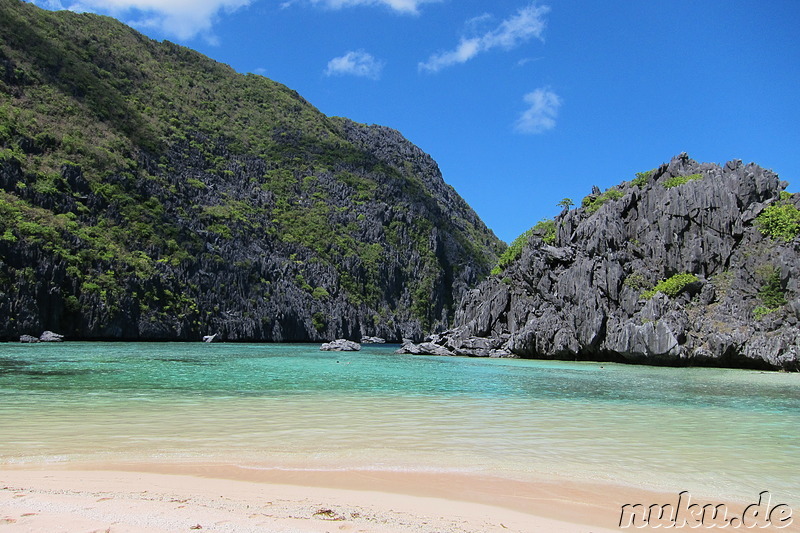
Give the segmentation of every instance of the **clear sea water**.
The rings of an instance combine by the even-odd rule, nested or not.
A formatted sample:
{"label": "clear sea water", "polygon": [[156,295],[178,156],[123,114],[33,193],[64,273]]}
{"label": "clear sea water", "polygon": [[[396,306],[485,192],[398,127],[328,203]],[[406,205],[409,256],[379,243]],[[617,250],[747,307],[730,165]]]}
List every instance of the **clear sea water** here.
{"label": "clear sea water", "polygon": [[666,368],[608,364],[394,355],[394,346],[366,345],[360,353],[319,352],[318,345],[163,343],[74,343],[34,345],[0,344],[0,466],[90,461],[147,462],[213,461],[268,468],[357,469],[465,472],[521,479],[550,477],[618,483],[674,492],[689,490],[696,494],[750,500],[765,489],[780,499],[800,502],[800,374],[699,368]]}

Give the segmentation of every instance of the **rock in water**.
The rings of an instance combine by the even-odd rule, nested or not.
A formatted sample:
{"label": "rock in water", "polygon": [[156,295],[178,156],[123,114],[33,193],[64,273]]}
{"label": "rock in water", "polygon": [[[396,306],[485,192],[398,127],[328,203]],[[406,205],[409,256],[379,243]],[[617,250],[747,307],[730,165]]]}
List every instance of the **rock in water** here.
{"label": "rock in water", "polygon": [[457,355],[495,356],[507,353],[529,358],[603,360],[649,364],[702,365],[800,370],[800,236],[787,240],[766,233],[758,217],[772,205],[793,213],[800,205],[800,195],[783,193],[787,185],[774,172],[735,160],[723,166],[693,161],[684,153],[664,165],[603,193],[596,189],[582,201],[583,206],[556,217],[549,228],[534,228],[520,254],[466,295],[456,312],[455,328],[430,339],[433,346],[411,345],[408,351],[431,353],[443,348]]}
{"label": "rock in water", "polygon": [[58,334],[51,331],[46,331],[42,333],[39,339],[42,342],[63,342],[63,335]]}
{"label": "rock in water", "polygon": [[38,343],[39,339],[36,337],[25,334],[21,335],[19,341],[22,343]]}
{"label": "rock in water", "polygon": [[362,344],[383,344],[387,341],[386,340],[380,337],[376,337],[364,336],[361,341]]}
{"label": "rock in water", "polygon": [[322,344],[320,348],[321,351],[360,351],[361,345],[353,341],[348,340],[344,339],[337,339],[337,340],[327,343]]}

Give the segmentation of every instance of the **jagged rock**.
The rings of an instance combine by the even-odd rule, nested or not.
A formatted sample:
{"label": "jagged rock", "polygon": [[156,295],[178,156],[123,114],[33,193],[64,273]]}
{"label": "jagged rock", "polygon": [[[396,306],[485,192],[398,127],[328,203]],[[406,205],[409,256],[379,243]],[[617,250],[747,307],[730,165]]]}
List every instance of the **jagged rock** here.
{"label": "jagged rock", "polygon": [[[733,161],[723,166],[695,162],[683,153],[653,171],[642,188],[629,182],[618,186],[618,197],[606,196],[595,188],[586,203],[602,201],[599,206],[579,208],[556,217],[556,240],[550,244],[533,235],[519,257],[498,276],[491,276],[464,296],[456,313],[455,327],[443,333],[436,342],[459,355],[491,355],[492,350],[503,350],[522,357],[604,360],[657,364],[695,364],[800,370],[800,247],[797,240],[789,243],[763,235],[754,223],[761,211],[778,200],[785,185],[775,174],[756,165]],[[767,314],[757,313],[766,270],[776,272],[787,304]],[[643,292],[675,274],[687,272],[698,278],[671,297],[661,293],[643,299]],[[703,178],[666,188],[667,180],[699,173]],[[800,206],[800,194],[783,200]]]}
{"label": "jagged rock", "polygon": [[361,341],[362,344],[381,344],[386,343],[386,340],[380,337],[376,337],[364,336]]}
{"label": "jagged rock", "polygon": [[20,336],[19,341],[19,342],[24,343],[36,343],[40,342],[39,338],[25,334]]}
{"label": "jagged rock", "polygon": [[337,339],[337,340],[327,343],[322,344],[320,348],[321,351],[361,351],[361,345],[353,341],[348,340],[344,339]]}
{"label": "jagged rock", "polygon": [[457,355],[445,347],[433,342],[424,342],[417,344],[410,342],[402,345],[401,348],[396,351],[396,353],[401,354],[424,355],[439,355],[448,356]]}
{"label": "jagged rock", "polygon": [[50,331],[44,331],[39,339],[42,342],[62,342],[64,336]]}

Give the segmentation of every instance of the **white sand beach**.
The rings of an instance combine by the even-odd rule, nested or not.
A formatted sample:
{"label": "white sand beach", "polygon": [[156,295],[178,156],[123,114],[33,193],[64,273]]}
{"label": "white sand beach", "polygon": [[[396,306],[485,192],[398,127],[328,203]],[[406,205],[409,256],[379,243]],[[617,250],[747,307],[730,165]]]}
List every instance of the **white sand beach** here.
{"label": "white sand beach", "polygon": [[[208,477],[236,473],[226,467],[194,467],[194,475],[172,473],[161,465],[162,473],[112,470],[5,470],[0,473],[0,532],[173,532],[178,531],[249,532],[332,532],[340,531],[390,533],[417,532],[529,532],[578,533],[611,531],[618,511],[614,496],[595,494],[593,501],[571,486],[544,486],[537,490],[529,485],[499,480],[455,479],[451,476],[350,473],[273,472],[262,477],[271,481]],[[474,501],[485,495],[486,504]],[[357,489],[369,485],[377,490]],[[293,484],[305,481],[314,485]]]}

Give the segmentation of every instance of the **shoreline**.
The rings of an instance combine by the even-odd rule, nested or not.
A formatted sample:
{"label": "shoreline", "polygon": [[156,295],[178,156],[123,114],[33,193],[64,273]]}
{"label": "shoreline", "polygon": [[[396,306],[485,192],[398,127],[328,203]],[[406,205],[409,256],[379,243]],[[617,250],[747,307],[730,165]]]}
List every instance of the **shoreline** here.
{"label": "shoreline", "polygon": [[[456,473],[404,472],[349,470],[300,470],[249,467],[217,463],[171,464],[155,463],[73,463],[57,465],[4,466],[0,471],[0,523],[3,532],[28,531],[180,531],[200,525],[203,531],[309,531],[359,531],[380,533],[427,532],[497,532],[501,531],[571,533],[619,531],[621,505],[640,503],[645,505],[673,503],[678,495],[631,487],[554,479],[518,481],[497,477]],[[743,502],[726,502],[733,513],[741,512]],[[701,495],[692,496],[694,502],[716,502]],[[790,527],[780,531],[795,531]]]}
{"label": "shoreline", "polygon": [[[702,359],[696,360],[648,360],[644,354],[639,357],[627,359],[611,352],[600,356],[589,354],[576,354],[568,358],[546,357],[532,357],[511,353],[500,358],[507,359],[562,363],[582,363],[684,369],[704,369],[737,370],[756,373],[775,373],[800,374],[800,367],[792,368],[771,365],[761,362],[744,359],[735,364],[727,360]],[[0,344],[26,346],[76,344],[80,343],[93,344],[107,343],[112,344],[137,343],[146,344],[180,344],[187,345],[208,344],[234,346],[239,345],[255,346],[264,345],[278,346],[282,345],[293,346],[304,345],[317,347],[333,341],[312,341],[308,340],[288,341],[255,340],[249,339],[227,341],[223,340],[207,343],[199,339],[192,340],[175,338],[161,339],[82,338],[66,338],[60,341],[23,342],[12,338],[0,339]],[[480,356],[454,353],[450,354],[417,353],[405,352],[397,355],[413,355],[421,357],[438,356],[468,359],[472,358],[491,359],[491,356]],[[388,340],[384,343],[358,343],[364,346],[372,347],[401,348],[404,344],[395,340]],[[339,351],[327,351],[332,354],[341,353],[348,354],[357,352]]]}

